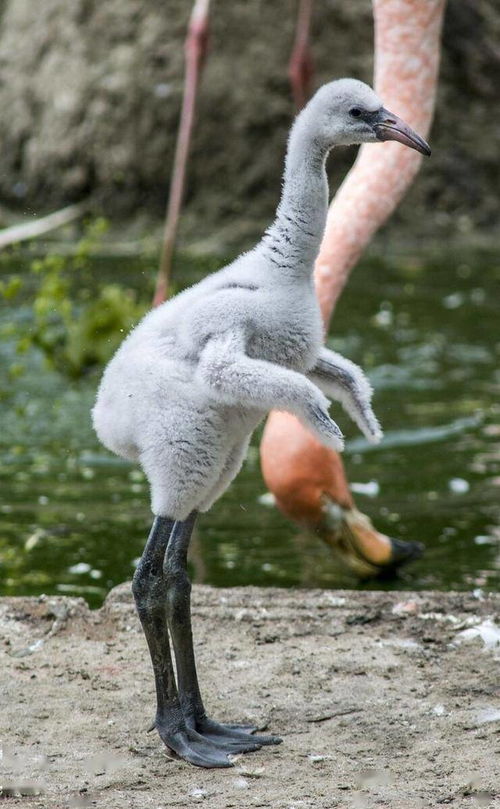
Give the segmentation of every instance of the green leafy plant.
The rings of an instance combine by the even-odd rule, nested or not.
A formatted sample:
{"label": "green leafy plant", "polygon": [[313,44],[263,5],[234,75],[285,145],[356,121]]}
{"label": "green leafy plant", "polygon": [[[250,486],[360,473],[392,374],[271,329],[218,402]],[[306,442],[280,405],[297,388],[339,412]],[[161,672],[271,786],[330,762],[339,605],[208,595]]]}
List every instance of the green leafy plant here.
{"label": "green leafy plant", "polygon": [[[50,366],[71,377],[79,377],[94,366],[103,364],[108,360],[124,337],[146,311],[147,303],[139,301],[135,292],[116,283],[103,284],[98,289],[90,274],[89,261],[90,252],[106,232],[107,224],[104,219],[98,219],[89,224],[73,255],[67,256],[53,254],[31,261],[29,286],[36,275],[36,288],[33,300],[32,321],[21,329],[10,325],[10,335],[15,330],[18,354],[23,354],[34,346],[41,350]],[[26,282],[18,275],[0,285],[0,295],[9,302],[26,288]],[[15,376],[22,372],[22,363],[13,363],[10,374]]]}

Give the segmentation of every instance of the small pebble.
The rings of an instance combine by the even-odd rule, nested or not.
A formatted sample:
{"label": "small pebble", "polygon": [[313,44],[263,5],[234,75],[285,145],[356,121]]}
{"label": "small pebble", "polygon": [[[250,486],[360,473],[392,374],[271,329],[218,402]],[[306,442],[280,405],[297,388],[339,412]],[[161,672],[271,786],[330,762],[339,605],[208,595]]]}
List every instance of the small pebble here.
{"label": "small pebble", "polygon": [[392,613],[395,615],[414,615],[418,613],[419,609],[417,602],[413,600],[409,600],[407,601],[402,601],[395,604],[392,609]]}
{"label": "small pebble", "polygon": [[234,786],[238,789],[248,789],[249,785],[249,783],[245,778],[241,777],[233,780],[233,782]]}
{"label": "small pebble", "polygon": [[309,754],[308,757],[309,761],[314,764],[317,763],[321,762],[330,757],[328,757],[328,756],[316,754]]}
{"label": "small pebble", "polygon": [[190,797],[198,801],[203,800],[208,794],[206,790],[201,788],[195,788],[189,793],[189,797]]}

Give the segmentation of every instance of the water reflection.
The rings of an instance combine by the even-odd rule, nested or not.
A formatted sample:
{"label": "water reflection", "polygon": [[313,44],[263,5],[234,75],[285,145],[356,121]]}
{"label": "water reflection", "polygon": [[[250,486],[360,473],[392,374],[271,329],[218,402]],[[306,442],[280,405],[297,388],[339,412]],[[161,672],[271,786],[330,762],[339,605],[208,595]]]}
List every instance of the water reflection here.
{"label": "water reflection", "polygon": [[[500,257],[482,253],[459,261],[450,256],[421,263],[408,256],[392,262],[370,261],[358,269],[336,315],[330,345],[368,369],[376,391],[375,406],[387,436],[379,447],[368,446],[338,409],[335,414],[349,439],[345,460],[358,503],[384,533],[425,542],[426,556],[401,574],[396,583],[376,583],[376,587],[418,588],[499,589],[500,426],[497,313]],[[30,372],[19,378],[0,405],[1,430],[0,437],[0,578],[2,594],[66,593],[82,595],[97,606],[111,586],[131,576],[150,524],[147,485],[141,472],[103,451],[92,434],[88,417],[98,377],[71,383],[44,368],[42,359],[33,351],[25,358]],[[259,474],[257,437],[240,476],[216,507],[201,520],[192,547],[192,569],[196,580],[218,585],[359,586],[349,575],[338,570],[328,550],[316,538],[304,535],[272,507]],[[143,265],[109,261],[104,272],[141,285]],[[29,306],[2,312],[2,320],[15,316],[29,324]],[[6,366],[13,361],[13,346],[6,339],[0,348],[0,361]]]}

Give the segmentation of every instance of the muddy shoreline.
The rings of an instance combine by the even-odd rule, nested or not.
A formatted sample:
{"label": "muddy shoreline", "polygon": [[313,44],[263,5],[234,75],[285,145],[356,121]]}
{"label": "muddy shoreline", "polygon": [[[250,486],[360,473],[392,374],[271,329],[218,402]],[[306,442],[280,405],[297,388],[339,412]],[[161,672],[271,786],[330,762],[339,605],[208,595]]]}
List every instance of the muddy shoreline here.
{"label": "muddy shoreline", "polygon": [[112,590],[101,610],[90,611],[82,599],[55,597],[5,598],[0,601],[3,758],[1,784],[8,805],[56,809],[67,807],[178,807],[202,803],[215,809],[225,807],[382,807],[409,809],[446,804],[461,807],[493,807],[498,787],[498,662],[500,651],[494,629],[499,597],[451,593],[372,592],[194,587],[194,622],[200,677],[210,712],[219,719],[253,721],[284,737],[283,745],[238,757],[232,770],[204,771],[170,759],[156,734],[146,732],[153,710],[153,683],[145,644],[126,583]]}

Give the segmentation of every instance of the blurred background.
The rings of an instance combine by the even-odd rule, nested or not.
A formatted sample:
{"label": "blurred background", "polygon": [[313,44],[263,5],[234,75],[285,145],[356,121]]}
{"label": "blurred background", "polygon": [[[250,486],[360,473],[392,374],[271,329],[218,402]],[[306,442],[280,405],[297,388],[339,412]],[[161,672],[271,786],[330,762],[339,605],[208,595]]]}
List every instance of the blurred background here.
{"label": "blurred background", "polygon": [[[6,246],[0,254],[0,488],[0,594],[80,593],[97,606],[111,586],[131,577],[150,525],[147,485],[140,471],[104,452],[91,431],[89,414],[102,366],[125,334],[151,304],[183,86],[183,44],[191,6],[184,0],[106,0],[46,0],[35,9],[29,0],[1,0],[0,5],[0,226],[5,229],[76,203],[80,217],[38,240]],[[494,0],[449,0],[445,16],[441,70],[431,144],[434,151],[393,217],[374,239],[340,301],[330,335],[331,345],[367,369],[376,391],[375,407],[387,434],[379,448],[368,447],[341,414],[338,419],[348,438],[345,462],[358,505],[388,534],[425,543],[427,554],[392,581],[361,583],[342,571],[318,538],[305,534],[275,510],[260,476],[257,435],[242,473],[217,506],[201,520],[192,548],[193,578],[207,583],[411,588],[498,589],[500,562],[500,440],[498,304],[500,300],[499,191],[500,101],[500,9]],[[210,51],[202,82],[173,276],[174,291],[197,280],[252,244],[272,217],[278,199],[286,138],[294,110],[286,69],[294,34],[296,3],[233,2],[212,7]],[[311,33],[316,85],[349,74],[372,83],[373,22],[370,2],[325,1],[315,4]],[[339,150],[328,164],[332,191],[351,165],[356,150]]]}

